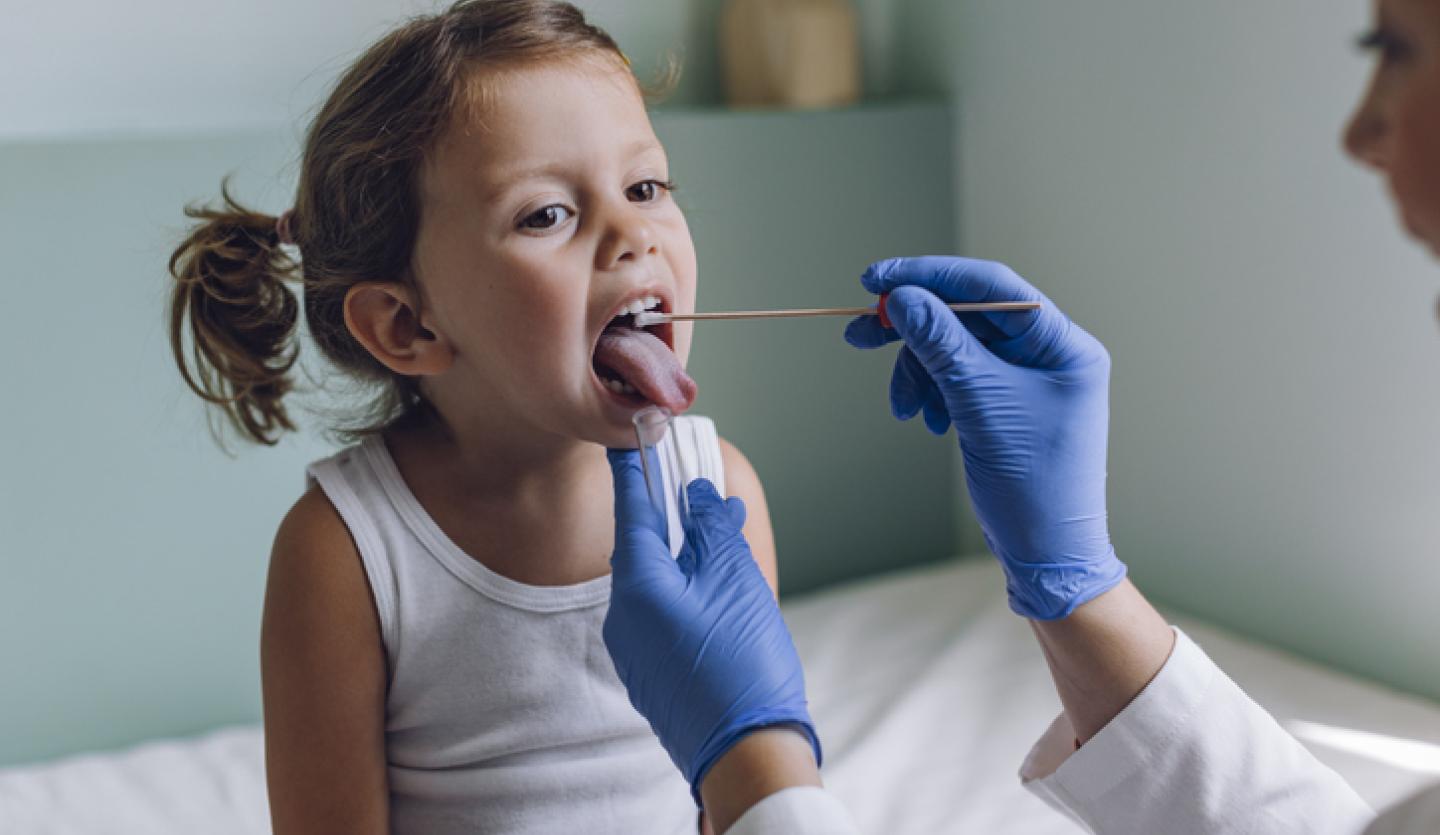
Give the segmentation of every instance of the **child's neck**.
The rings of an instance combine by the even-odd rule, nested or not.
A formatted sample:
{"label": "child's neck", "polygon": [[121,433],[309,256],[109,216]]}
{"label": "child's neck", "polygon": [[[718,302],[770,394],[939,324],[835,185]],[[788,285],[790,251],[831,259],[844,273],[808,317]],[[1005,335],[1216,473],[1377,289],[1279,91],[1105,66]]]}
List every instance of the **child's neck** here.
{"label": "child's neck", "polygon": [[386,434],[387,446],[409,488],[444,532],[464,551],[493,570],[518,581],[539,585],[565,585],[605,575],[613,542],[613,496],[608,466],[602,446],[572,439],[498,439],[491,437],[471,437],[450,430],[436,418]]}

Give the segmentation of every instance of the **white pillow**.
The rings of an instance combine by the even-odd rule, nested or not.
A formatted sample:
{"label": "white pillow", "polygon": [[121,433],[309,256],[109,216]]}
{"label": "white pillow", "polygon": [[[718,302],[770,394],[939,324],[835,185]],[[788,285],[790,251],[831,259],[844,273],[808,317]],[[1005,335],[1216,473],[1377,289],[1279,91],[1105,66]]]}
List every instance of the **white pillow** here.
{"label": "white pillow", "polygon": [[82,754],[39,765],[0,770],[0,832],[37,835],[269,835],[270,829],[263,765],[263,738],[259,725],[220,730],[190,739],[150,742],[121,752]]}

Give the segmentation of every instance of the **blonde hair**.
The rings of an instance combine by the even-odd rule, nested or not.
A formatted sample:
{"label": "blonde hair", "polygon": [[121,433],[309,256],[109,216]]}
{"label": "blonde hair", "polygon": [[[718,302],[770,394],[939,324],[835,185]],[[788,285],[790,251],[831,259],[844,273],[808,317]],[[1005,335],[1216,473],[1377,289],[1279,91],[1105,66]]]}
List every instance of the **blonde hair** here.
{"label": "blonde hair", "polygon": [[390,372],[356,341],[344,323],[343,307],[347,291],[358,282],[385,277],[415,287],[411,265],[420,217],[418,179],[423,157],[461,109],[473,100],[480,69],[602,54],[630,64],[611,37],[568,3],[551,0],[462,0],[440,13],[411,19],[370,47],[343,75],[312,123],[306,137],[293,213],[285,222],[302,258],[294,259],[282,240],[276,217],[246,209],[231,196],[226,179],[221,184],[222,205],[214,208],[191,206],[184,213],[197,222],[168,261],[175,282],[169,305],[170,340],[179,370],[190,389],[218,408],[244,438],[269,446],[295,427],[282,401],[292,391],[300,301],[287,283],[298,280],[303,288],[303,308],[310,334],[329,361],[361,381],[376,384],[380,390],[358,425],[340,431],[350,438],[379,431],[426,408],[415,379]]}

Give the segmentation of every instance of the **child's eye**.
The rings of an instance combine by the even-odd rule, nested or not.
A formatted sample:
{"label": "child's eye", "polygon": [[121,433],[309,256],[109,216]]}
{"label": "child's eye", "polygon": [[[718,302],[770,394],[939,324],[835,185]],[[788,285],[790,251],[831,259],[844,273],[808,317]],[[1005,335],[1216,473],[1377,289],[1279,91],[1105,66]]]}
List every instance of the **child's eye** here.
{"label": "child's eye", "polygon": [[523,219],[520,224],[520,228],[544,231],[554,228],[565,222],[573,214],[571,210],[560,204],[551,204],[532,213]]}
{"label": "child's eye", "polygon": [[650,179],[634,184],[627,189],[627,196],[634,202],[646,203],[658,200],[661,195],[674,190],[674,182]]}

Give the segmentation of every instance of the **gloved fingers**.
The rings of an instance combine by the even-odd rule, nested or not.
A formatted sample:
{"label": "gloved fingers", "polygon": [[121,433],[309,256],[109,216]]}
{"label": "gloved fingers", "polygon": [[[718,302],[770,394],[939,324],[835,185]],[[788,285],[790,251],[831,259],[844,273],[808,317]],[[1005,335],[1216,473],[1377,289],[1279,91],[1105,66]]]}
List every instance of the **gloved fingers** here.
{"label": "gloved fingers", "polygon": [[919,414],[925,403],[932,396],[938,396],[938,392],[929,374],[908,346],[903,346],[897,354],[890,387],[890,398],[892,413],[899,420],[906,421]]}
{"label": "gloved fingers", "polygon": [[997,357],[1013,364],[1049,370],[1072,369],[1095,362],[1108,361],[1108,352],[1097,339],[1071,321],[1056,309],[1054,316],[1043,316],[1036,318],[1028,330],[1011,338],[991,343],[987,346]]}
{"label": "gloved fingers", "polygon": [[[956,257],[931,256],[927,257],[886,259],[871,265],[862,276],[862,285],[871,292],[878,294],[888,292],[902,286],[918,286],[930,290],[946,302],[972,302],[1047,301],[1043,295],[1006,265],[996,262]],[[1024,331],[1041,311],[1031,311],[972,314],[969,319],[985,321],[994,328],[987,333],[975,332],[982,339],[1012,337]]]}
{"label": "gloved fingers", "polygon": [[885,259],[871,264],[862,275],[861,281],[866,290],[878,295],[906,285],[919,286],[930,290],[947,302],[1043,301],[1046,297],[1003,263],[951,256],[926,256]]}
{"label": "gloved fingers", "polygon": [[943,400],[939,397],[937,392],[935,396],[926,399],[923,406],[924,422],[929,431],[938,436],[944,436],[951,426],[951,417]]}
{"label": "gloved fingers", "polygon": [[694,576],[697,567],[698,551],[695,540],[688,530],[680,552],[675,561],[682,574],[688,578]]}
{"label": "gloved fingers", "polygon": [[887,308],[890,318],[911,352],[932,381],[962,381],[979,370],[979,366],[988,359],[994,359],[935,294],[919,287],[903,286],[891,292]]}
{"label": "gloved fingers", "polygon": [[702,543],[709,542],[704,530],[713,526],[717,512],[723,511],[724,498],[719,495],[712,482],[704,478],[696,478],[684,486],[686,507],[682,517],[682,526],[684,531],[686,547],[702,550]]}
{"label": "gloved fingers", "polygon": [[857,317],[847,324],[844,334],[844,339],[852,346],[864,349],[879,348],[900,338],[897,332],[892,328],[886,328],[881,325],[878,316],[868,315],[863,315]]}
{"label": "gloved fingers", "polygon": [[[886,328],[881,325],[877,316],[862,316],[857,318],[847,327],[846,340],[852,345],[863,348],[878,347],[898,339],[898,333],[892,328]],[[988,317],[992,314],[974,312],[957,314],[964,325],[984,343],[1007,338],[1008,334],[992,323]],[[883,274],[886,267],[890,267],[894,261],[919,259],[892,259],[873,264],[862,278],[862,284],[868,288],[875,286],[887,286],[887,290],[893,290],[895,286],[902,286],[902,282],[877,282],[872,276]],[[929,287],[945,301],[967,301],[968,299],[947,299],[945,293]],[[918,286],[926,286],[925,282],[911,282]],[[948,261],[952,259],[926,259],[924,260]]]}
{"label": "gloved fingers", "polygon": [[686,488],[687,495],[692,516],[697,517],[711,515],[719,508],[723,508],[724,498],[720,496],[712,481],[706,478],[698,478],[689,482]]}
{"label": "gloved fingers", "polygon": [[703,523],[708,527],[721,526],[737,530],[743,527],[746,515],[744,502],[737,497],[723,498],[709,478],[698,478],[691,481],[687,487],[687,493],[692,518],[698,523]]}
{"label": "gloved fingers", "polygon": [[728,526],[736,531],[742,531],[747,518],[747,509],[743,500],[738,497],[730,497],[725,500],[725,512]]}
{"label": "gloved fingers", "polygon": [[648,494],[638,450],[607,449],[607,458],[611,467],[615,493],[614,505],[615,521],[615,549],[611,560],[617,573],[622,570],[620,563],[654,557],[651,561],[671,562],[664,521],[657,512]]}
{"label": "gloved fingers", "polygon": [[694,561],[686,573],[724,571],[738,559],[753,561],[743,530],[747,516],[746,506],[739,497],[722,498],[711,482],[705,479],[696,479],[687,486],[691,512],[686,527],[686,550],[694,550]]}
{"label": "gloved fingers", "polygon": [[[954,257],[891,258],[872,264],[862,277],[862,284],[873,293],[892,292],[903,286],[925,287],[946,302],[1036,301],[1042,305],[1038,310],[1005,313],[960,314],[961,321],[994,354],[1005,361],[1024,366],[1055,369],[1094,360],[1104,350],[1093,337],[1074,326],[1065,314],[1046,297],[1006,265],[996,262]],[[887,309],[893,322],[895,311]]]}

